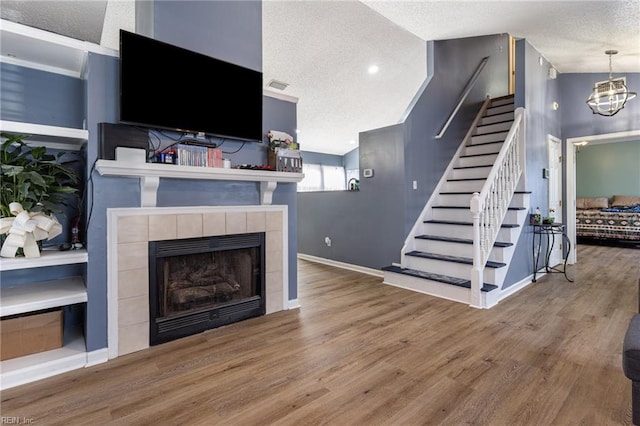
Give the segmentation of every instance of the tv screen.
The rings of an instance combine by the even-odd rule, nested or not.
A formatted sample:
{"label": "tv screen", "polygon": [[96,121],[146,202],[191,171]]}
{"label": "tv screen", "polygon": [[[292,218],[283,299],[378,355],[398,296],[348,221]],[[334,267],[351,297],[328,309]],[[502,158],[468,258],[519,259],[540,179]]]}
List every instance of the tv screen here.
{"label": "tv screen", "polygon": [[262,73],[199,53],[120,29],[120,122],[148,127],[173,130],[188,133],[204,133],[210,136],[262,142]]}

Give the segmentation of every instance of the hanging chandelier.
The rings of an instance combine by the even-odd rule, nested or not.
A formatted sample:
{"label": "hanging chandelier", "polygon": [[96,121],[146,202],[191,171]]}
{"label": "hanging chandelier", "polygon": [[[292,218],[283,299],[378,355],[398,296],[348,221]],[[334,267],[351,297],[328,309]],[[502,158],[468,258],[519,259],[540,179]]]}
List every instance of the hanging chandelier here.
{"label": "hanging chandelier", "polygon": [[595,83],[594,90],[586,102],[594,114],[598,114],[604,116],[613,116],[624,107],[627,101],[635,97],[637,93],[629,91],[626,85],[626,78],[624,77],[613,79],[612,74],[612,55],[618,54],[618,50],[608,50],[604,52],[609,56],[609,80]]}

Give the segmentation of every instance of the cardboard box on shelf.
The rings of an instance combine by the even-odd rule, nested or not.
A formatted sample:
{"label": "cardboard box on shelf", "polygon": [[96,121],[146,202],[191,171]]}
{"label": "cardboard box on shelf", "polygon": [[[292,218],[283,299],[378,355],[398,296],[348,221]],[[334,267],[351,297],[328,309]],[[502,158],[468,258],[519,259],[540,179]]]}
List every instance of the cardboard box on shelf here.
{"label": "cardboard box on shelf", "polygon": [[50,311],[13,317],[1,320],[0,325],[0,338],[1,342],[0,351],[0,360],[6,360],[62,347],[63,343],[63,313],[62,308]]}

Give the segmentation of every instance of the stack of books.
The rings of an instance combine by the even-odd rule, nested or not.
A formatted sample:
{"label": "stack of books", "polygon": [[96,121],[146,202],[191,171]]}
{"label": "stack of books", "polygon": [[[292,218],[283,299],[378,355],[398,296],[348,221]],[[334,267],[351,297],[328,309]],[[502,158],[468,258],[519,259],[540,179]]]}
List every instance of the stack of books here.
{"label": "stack of books", "polygon": [[177,156],[176,164],[188,166],[209,167],[223,167],[222,150],[218,148],[210,147],[201,145],[183,144],[178,144],[175,148]]}

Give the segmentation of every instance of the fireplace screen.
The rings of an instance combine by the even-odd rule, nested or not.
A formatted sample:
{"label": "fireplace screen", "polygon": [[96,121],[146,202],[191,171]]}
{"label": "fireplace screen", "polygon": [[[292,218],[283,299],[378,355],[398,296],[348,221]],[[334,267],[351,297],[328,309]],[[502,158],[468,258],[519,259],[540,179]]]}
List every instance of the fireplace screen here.
{"label": "fireplace screen", "polygon": [[264,314],[264,280],[263,265],[264,261],[263,234],[258,233],[172,241],[150,242],[150,306],[151,326],[150,339],[152,345],[251,317]]}

